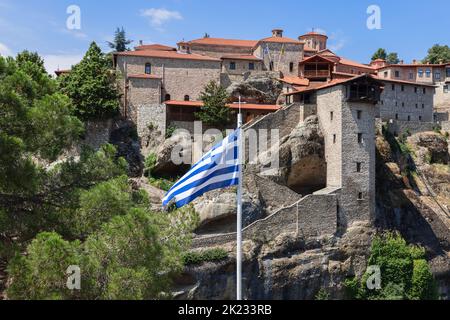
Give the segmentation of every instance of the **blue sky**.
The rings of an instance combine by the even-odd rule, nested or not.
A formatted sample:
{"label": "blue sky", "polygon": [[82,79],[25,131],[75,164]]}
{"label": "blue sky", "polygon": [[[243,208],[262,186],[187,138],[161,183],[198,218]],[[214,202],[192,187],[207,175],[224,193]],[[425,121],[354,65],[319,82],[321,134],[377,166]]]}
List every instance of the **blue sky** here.
{"label": "blue sky", "polygon": [[[286,36],[295,38],[314,28],[325,31],[330,38],[329,47],[341,55],[360,62],[368,62],[373,52],[380,47],[399,53],[400,58],[406,61],[424,58],[428,48],[437,43],[450,45],[450,0],[430,0],[425,4],[417,5],[415,1],[399,0],[364,0],[320,1],[286,0],[282,1],[248,0],[130,0],[126,1],[104,0],[89,1],[85,0],[0,0],[0,54],[11,55],[25,49],[36,51],[45,58],[49,71],[54,71],[58,66],[63,69],[78,61],[86,50],[91,41],[96,41],[106,50],[106,41],[110,40],[116,27],[123,26],[131,39],[135,40],[136,45],[140,39],[147,43],[159,43],[172,45],[181,40],[188,40],[201,37],[206,32],[214,37],[249,39],[259,39],[269,36],[272,28],[284,28]],[[368,5],[377,4],[381,10],[382,30],[369,30],[366,25]],[[81,11],[81,30],[67,30],[66,21],[70,15],[65,12],[70,5],[78,5]]]}

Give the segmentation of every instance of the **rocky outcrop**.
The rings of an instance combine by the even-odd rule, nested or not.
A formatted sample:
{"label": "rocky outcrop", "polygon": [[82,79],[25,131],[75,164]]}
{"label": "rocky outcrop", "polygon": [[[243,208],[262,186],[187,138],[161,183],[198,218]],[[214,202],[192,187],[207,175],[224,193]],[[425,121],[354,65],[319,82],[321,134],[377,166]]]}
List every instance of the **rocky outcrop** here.
{"label": "rocky outcrop", "polygon": [[187,132],[182,131],[164,141],[157,150],[156,154],[157,158],[156,164],[152,172],[153,174],[161,176],[177,176],[185,172],[190,168],[192,157],[192,146],[191,135]]}
{"label": "rocky outcrop", "polygon": [[237,98],[240,96],[245,99],[255,100],[259,103],[268,104],[275,104],[282,90],[282,85],[279,81],[274,78],[264,74],[260,74],[252,76],[241,82],[236,82],[231,84],[227,89],[227,93],[232,97]]}
{"label": "rocky outcrop", "polygon": [[[355,275],[361,275],[364,271],[369,247],[374,231],[370,226],[359,224],[350,227],[344,237],[327,236],[315,238],[303,238],[293,233],[282,233],[274,240],[266,243],[249,240],[244,242],[243,275],[244,298],[250,300],[277,299],[284,300],[313,299],[321,289],[325,289],[332,299],[341,299],[345,297],[344,280]],[[235,246],[233,242],[223,247],[228,253],[228,259],[215,263],[207,263],[197,266],[188,267],[185,271],[184,279],[190,278],[190,282],[178,287],[178,299],[235,299]]]}
{"label": "rocky outcrop", "polygon": [[408,138],[408,143],[412,145],[418,151],[417,153],[419,164],[426,163],[424,162],[433,163],[448,164],[450,159],[449,150],[449,145],[446,137],[445,137],[439,133],[431,132],[425,132],[421,133],[415,134]]}

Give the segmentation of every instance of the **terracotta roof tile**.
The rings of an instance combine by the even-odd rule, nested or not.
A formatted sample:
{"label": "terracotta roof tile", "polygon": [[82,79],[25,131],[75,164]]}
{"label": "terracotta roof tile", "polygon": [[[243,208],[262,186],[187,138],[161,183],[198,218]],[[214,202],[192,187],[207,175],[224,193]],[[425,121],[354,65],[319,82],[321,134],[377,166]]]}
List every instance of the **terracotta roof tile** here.
{"label": "terracotta roof tile", "polygon": [[261,42],[265,42],[282,43],[301,44],[303,44],[305,42],[297,40],[285,37],[269,37],[267,38],[262,39],[257,43]]}
{"label": "terracotta roof tile", "polygon": [[[243,103],[242,105],[241,103],[241,108],[245,110],[259,110],[276,111],[278,110],[282,107],[277,105],[257,104]],[[202,101],[185,101],[172,100],[164,102],[166,105],[175,106],[199,107],[200,107],[204,106]],[[240,105],[236,104],[227,104],[228,107],[232,109],[238,109]]]}
{"label": "terracotta roof tile", "polygon": [[186,54],[173,51],[149,50],[143,50],[139,51],[129,51],[125,52],[115,53],[115,55],[126,56],[134,56],[145,57],[160,58],[177,59],[192,60],[215,61],[220,62],[220,59],[210,57],[197,54]]}
{"label": "terracotta roof tile", "polygon": [[346,59],[347,58],[340,58],[339,64],[351,66],[362,68],[371,69],[371,70],[375,70],[376,68],[372,67],[374,66],[366,65],[361,63]]}
{"label": "terracotta roof tile", "polygon": [[197,39],[189,41],[187,42],[190,44],[195,44],[214,45],[225,46],[246,47],[251,48],[255,47],[258,42],[259,41],[249,40],[230,39],[218,38],[200,38],[202,39]]}
{"label": "terracotta roof tile", "polygon": [[380,77],[376,76],[372,76],[373,78],[383,82],[390,82],[404,84],[412,85],[417,86],[421,86],[436,87],[436,85],[432,84],[423,83],[417,82],[407,81],[395,79],[385,78]]}
{"label": "terracotta roof tile", "polygon": [[142,45],[135,47],[135,50],[139,51],[140,50],[148,50],[167,51],[176,51],[176,48],[164,45],[158,44],[153,44],[149,45]]}
{"label": "terracotta roof tile", "polygon": [[306,78],[294,77],[285,76],[284,78],[280,79],[278,79],[282,82],[284,82],[293,85],[304,86],[308,86],[310,82],[309,79]]}

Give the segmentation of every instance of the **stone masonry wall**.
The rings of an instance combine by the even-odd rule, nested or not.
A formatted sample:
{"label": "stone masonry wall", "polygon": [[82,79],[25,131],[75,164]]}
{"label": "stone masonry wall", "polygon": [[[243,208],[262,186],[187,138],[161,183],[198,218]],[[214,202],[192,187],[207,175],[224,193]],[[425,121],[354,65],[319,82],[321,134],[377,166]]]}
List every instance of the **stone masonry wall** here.
{"label": "stone masonry wall", "polygon": [[248,47],[228,46],[209,45],[199,44],[190,44],[191,52],[221,59],[220,58],[226,55],[234,54],[243,55],[252,55],[252,48]]}
{"label": "stone masonry wall", "polygon": [[[263,42],[258,45],[255,51],[255,56],[259,57],[263,59],[266,70],[270,70],[270,61],[272,61],[274,66],[274,70],[282,72],[284,76],[299,76],[298,64],[303,58],[303,43],[296,44]],[[263,54],[267,47],[270,53],[271,54]],[[293,68],[292,73],[290,70],[290,63],[293,63]]]}
{"label": "stone masonry wall", "polygon": [[[307,238],[335,234],[337,230],[337,199],[336,195],[309,195],[291,206],[282,209],[262,220],[256,222],[243,229],[243,240],[271,241],[281,234],[291,232],[297,232],[299,236]],[[193,249],[197,248],[219,246],[232,241],[236,240],[236,232],[224,235],[195,238],[192,244]]]}
{"label": "stone masonry wall", "polygon": [[117,65],[119,70],[124,74],[125,60],[127,63],[127,74],[145,74],[145,64],[150,62],[152,74],[161,78],[162,84],[162,99],[166,94],[170,95],[171,100],[183,100],[186,95],[190,96],[190,100],[198,100],[199,95],[203,90],[206,84],[212,80],[220,82],[221,61],[210,61],[178,59],[168,59],[144,57],[118,56],[118,61]]}
{"label": "stone masonry wall", "polygon": [[[394,83],[385,81],[385,88],[381,94],[379,106],[380,110],[380,116],[383,121],[388,121],[391,119],[403,121],[420,121],[429,122],[433,121],[434,88],[427,86],[414,85]],[[422,92],[425,87],[425,94]],[[402,92],[402,86],[404,90]]]}
{"label": "stone masonry wall", "polygon": [[435,123],[431,122],[406,121],[390,121],[387,123],[387,127],[388,131],[397,136],[399,136],[403,134],[408,132],[411,134],[419,133],[420,132],[433,131],[433,130],[436,125]]}

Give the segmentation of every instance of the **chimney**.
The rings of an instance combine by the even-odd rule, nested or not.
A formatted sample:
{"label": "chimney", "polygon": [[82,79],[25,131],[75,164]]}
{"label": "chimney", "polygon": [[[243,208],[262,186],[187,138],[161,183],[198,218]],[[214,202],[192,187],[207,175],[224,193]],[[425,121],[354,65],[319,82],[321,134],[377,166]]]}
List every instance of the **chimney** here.
{"label": "chimney", "polygon": [[143,40],[139,40],[139,45],[142,46],[143,44]]}
{"label": "chimney", "polygon": [[283,30],[281,29],[275,29],[273,30],[272,31],[272,36],[275,37],[283,37]]}
{"label": "chimney", "polygon": [[414,58],[412,63],[415,64],[413,65],[417,64],[417,60],[415,59]]}

